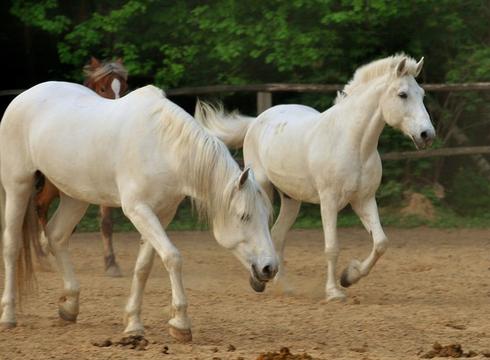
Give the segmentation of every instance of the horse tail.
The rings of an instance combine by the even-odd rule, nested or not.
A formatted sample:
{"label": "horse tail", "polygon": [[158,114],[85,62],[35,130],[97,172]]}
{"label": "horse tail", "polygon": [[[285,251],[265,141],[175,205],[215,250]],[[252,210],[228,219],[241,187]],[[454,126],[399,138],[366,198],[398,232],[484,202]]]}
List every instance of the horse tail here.
{"label": "horse tail", "polygon": [[35,250],[41,248],[39,222],[34,200],[34,188],[33,193],[30,197],[24,218],[22,229],[22,245],[17,263],[17,284],[19,303],[23,296],[32,292],[37,286],[37,281],[35,275],[35,270],[33,264],[33,254],[37,259],[39,254],[35,251],[30,250],[32,246]]}
{"label": "horse tail", "polygon": [[195,110],[195,119],[213,135],[217,137],[225,143],[230,148],[237,149],[243,147],[244,139],[250,125],[256,118],[242,115],[237,112],[226,113],[223,108],[222,104],[214,105],[208,104],[198,99]]}

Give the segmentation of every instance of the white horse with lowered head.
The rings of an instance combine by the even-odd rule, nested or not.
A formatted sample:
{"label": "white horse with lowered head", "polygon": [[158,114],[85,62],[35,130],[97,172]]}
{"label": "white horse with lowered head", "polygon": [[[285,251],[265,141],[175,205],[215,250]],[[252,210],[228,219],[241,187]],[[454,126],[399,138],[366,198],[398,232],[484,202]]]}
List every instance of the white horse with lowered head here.
{"label": "white horse with lowered head", "polygon": [[155,252],[160,256],[170,276],[172,292],[172,316],[169,322],[170,334],[181,341],[191,341],[191,327],[182,278],[182,260],[179,252],[166,234],[165,229],[185,196],[194,197],[199,214],[209,217],[217,242],[231,251],[250,272],[252,288],[262,292],[266,282],[276,275],[278,262],[269,231],[270,203],[248,169],[242,172],[223,143],[209,134],[188,114],[165,97],[162,91],[152,86],[141,88],[118,100],[104,99],[82,85],[60,82],[48,82],[37,85],[16,97],[8,107],[0,125],[0,185],[5,272],[5,286],[1,302],[2,312],[0,323],[3,327],[15,327],[16,280],[21,286],[32,272],[29,247],[32,235],[39,233],[30,226],[38,223],[32,210],[35,174],[39,171],[60,190],[60,205],[46,227],[49,248],[55,257],[64,282],[64,291],[59,303],[59,315],[63,320],[75,322],[79,311],[79,288],[68,253],[68,239],[90,203],[121,208],[143,237],[133,276],[130,296],[125,309],[126,333],[142,332],[141,309],[143,290],[151,268]]}
{"label": "white horse with lowered head", "polygon": [[335,273],[339,249],[336,227],[338,211],[350,203],[373,239],[373,249],[364,261],[352,260],[341,276],[340,284],[346,288],[367,275],[386,249],[388,241],[380,223],[375,195],[381,181],[382,169],[380,157],[377,148],[380,135],[386,124],[398,129],[412,139],[418,149],[430,145],[436,133],[423,103],[424,92],[415,79],[422,69],[423,59],[418,62],[402,54],[375,61],[358,69],[351,80],[337,98],[334,106],[321,113],[310,107],[299,105],[279,105],[266,110],[256,118],[244,117],[236,113],[229,115],[206,104],[198,103],[196,110],[196,119],[230,146],[243,146],[245,164],[253,169],[259,184],[270,193],[275,186],[281,199],[280,213],[272,229],[272,237],[280,258],[278,280],[284,280],[283,252],[285,236],[297,217],[301,202],[320,203],[328,268],[326,288],[327,299],[345,299],[345,294],[337,284]]}

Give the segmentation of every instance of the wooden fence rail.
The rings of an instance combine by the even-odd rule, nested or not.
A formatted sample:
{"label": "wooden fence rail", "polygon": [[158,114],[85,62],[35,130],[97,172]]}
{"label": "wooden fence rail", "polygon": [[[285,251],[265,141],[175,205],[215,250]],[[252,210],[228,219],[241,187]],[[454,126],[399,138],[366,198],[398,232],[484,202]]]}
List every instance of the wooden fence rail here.
{"label": "wooden fence rail", "polygon": [[[165,92],[170,96],[181,95],[197,95],[232,92],[291,92],[324,93],[334,92],[343,88],[344,84],[297,84],[275,83],[267,84],[231,85],[220,85],[193,87],[186,87],[175,89],[170,89]],[[437,92],[474,91],[490,91],[490,82],[476,82],[474,83],[435,84],[420,84],[426,91]]]}
{"label": "wooden fence rail", "polygon": [[381,160],[395,160],[412,159],[416,159],[432,157],[439,157],[464,155],[485,154],[490,154],[490,146],[476,146],[472,147],[465,147],[445,148],[424,150],[414,151],[396,152],[381,154]]}

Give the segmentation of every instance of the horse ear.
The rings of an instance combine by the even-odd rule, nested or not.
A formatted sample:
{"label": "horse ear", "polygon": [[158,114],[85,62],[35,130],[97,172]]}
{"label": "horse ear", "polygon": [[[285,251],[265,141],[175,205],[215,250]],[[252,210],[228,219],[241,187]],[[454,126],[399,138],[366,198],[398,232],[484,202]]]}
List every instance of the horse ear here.
{"label": "horse ear", "polygon": [[96,57],[92,56],[90,60],[89,66],[93,69],[100,67],[101,63],[100,62]]}
{"label": "horse ear", "polygon": [[401,77],[405,75],[406,69],[406,58],[404,57],[398,64],[396,67],[396,72],[395,72],[397,77]]}
{"label": "horse ear", "polygon": [[422,57],[417,64],[415,75],[416,78],[420,73],[423,67],[424,61],[424,57]]}
{"label": "horse ear", "polygon": [[238,180],[238,189],[240,189],[242,188],[249,177],[250,169],[248,166],[241,174]]}

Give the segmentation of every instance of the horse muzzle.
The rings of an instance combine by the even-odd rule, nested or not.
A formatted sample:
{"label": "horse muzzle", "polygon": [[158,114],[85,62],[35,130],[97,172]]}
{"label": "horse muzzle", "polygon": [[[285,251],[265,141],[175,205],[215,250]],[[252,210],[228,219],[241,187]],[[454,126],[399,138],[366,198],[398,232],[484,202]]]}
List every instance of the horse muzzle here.
{"label": "horse muzzle", "polygon": [[415,136],[411,136],[413,142],[418,150],[427,148],[431,146],[435,138],[435,134],[434,130],[430,129],[429,130],[425,130],[423,131],[419,134]]}
{"label": "horse muzzle", "polygon": [[268,281],[274,278],[278,270],[277,265],[271,264],[267,264],[259,270],[254,263],[251,267],[251,275],[249,281],[252,288],[257,292],[264,292],[265,288]]}

